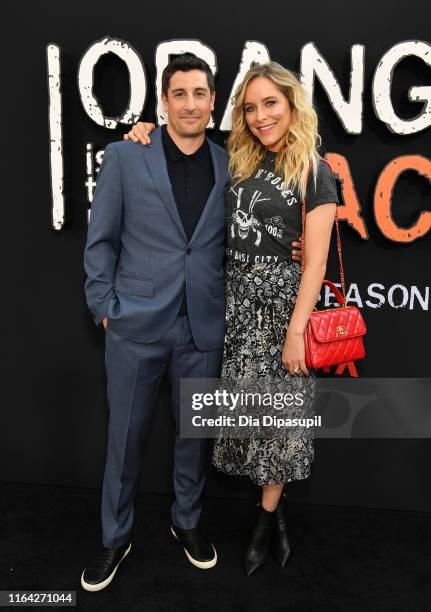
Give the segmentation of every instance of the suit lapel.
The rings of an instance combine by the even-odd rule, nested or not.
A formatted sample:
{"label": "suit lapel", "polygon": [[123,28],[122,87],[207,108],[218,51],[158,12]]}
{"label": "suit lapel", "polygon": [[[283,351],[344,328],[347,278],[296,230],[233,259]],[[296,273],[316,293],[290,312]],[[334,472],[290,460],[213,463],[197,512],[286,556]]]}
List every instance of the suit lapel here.
{"label": "suit lapel", "polygon": [[[161,128],[158,128],[151,133],[151,145],[142,146],[143,153],[152,178],[161,198],[169,213],[173,221],[186,242],[187,238],[185,232],[178,210],[173,193],[168,173],[161,135]],[[208,140],[214,171],[215,182],[189,243],[191,245],[203,227],[210,212],[219,195],[220,188],[225,186],[226,181],[224,165],[217,154],[215,147],[212,142]]]}
{"label": "suit lapel", "polygon": [[161,136],[161,129],[160,127],[151,133],[151,145],[142,146],[142,150],[153,181],[168,212],[186,242],[187,239],[171,187]]}
{"label": "suit lapel", "polygon": [[221,186],[225,186],[226,180],[225,173],[218,155],[217,154],[215,147],[211,141],[207,138],[209,146],[214,170],[214,176],[215,180],[214,185],[210,193],[207,201],[189,243],[191,245],[203,227],[207,219],[212,207],[217,200]]}

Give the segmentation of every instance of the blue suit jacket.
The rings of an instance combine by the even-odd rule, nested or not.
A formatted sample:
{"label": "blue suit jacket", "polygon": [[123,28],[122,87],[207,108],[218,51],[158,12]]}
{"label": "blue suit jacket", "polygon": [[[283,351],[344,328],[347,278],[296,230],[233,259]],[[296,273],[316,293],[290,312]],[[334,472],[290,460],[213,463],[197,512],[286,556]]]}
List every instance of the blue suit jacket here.
{"label": "blue suit jacket", "polygon": [[190,242],[186,237],[170,184],[161,137],[161,128],[151,134],[152,144],[146,147],[128,140],[107,145],[98,177],[92,207],[84,258],[84,265],[87,276],[85,287],[87,303],[98,325],[106,316],[111,330],[123,337],[143,343],[153,343],[165,334],[178,314],[185,285],[190,324],[195,343],[199,350],[214,350],[223,345],[225,307],[224,284],[224,256],[225,222],[224,193],[228,178],[227,169],[227,155],[223,149],[208,140],[214,168],[215,182]]}

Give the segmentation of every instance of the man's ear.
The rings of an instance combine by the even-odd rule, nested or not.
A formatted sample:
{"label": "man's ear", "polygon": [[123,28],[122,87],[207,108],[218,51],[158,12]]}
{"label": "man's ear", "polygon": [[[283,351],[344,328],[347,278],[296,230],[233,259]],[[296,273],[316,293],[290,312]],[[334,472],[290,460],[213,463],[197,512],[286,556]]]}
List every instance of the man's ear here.
{"label": "man's ear", "polygon": [[215,93],[214,91],[211,95],[211,111],[214,111],[215,105]]}
{"label": "man's ear", "polygon": [[164,112],[168,112],[168,102],[167,97],[166,95],[162,93],[161,98],[164,110]]}

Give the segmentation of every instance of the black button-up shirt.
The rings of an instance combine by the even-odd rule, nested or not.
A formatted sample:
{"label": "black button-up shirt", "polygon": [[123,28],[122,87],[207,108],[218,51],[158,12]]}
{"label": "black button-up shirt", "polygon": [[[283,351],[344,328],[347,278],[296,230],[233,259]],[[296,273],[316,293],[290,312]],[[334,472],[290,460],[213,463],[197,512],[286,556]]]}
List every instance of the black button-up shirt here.
{"label": "black button-up shirt", "polygon": [[[198,150],[190,155],[184,154],[177,146],[168,133],[166,125],[162,125],[162,140],[167,166],[168,173],[174,197],[188,242],[190,240],[204,208],[215,182],[213,166],[209,146],[206,139]],[[180,314],[187,314],[187,309],[185,290],[180,311]]]}

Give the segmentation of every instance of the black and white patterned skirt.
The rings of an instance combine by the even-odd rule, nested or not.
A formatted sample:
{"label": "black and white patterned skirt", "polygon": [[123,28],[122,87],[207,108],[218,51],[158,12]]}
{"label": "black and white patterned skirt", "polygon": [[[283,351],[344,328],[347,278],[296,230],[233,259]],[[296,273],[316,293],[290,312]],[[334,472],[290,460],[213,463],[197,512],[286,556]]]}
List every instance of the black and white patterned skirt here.
{"label": "black and white patterned skirt", "polygon": [[[226,268],[226,330],[222,374],[222,379],[280,381],[291,394],[307,392],[309,399],[314,397],[314,373],[292,375],[282,366],[281,357],[287,327],[294,308],[301,277],[301,269],[298,263],[290,260],[277,263],[250,264],[228,261]],[[302,429],[300,435],[293,431],[272,437],[232,437],[220,435],[215,441],[212,461],[216,468],[228,474],[248,476],[254,483],[272,485],[308,478],[314,456],[313,429]]]}

